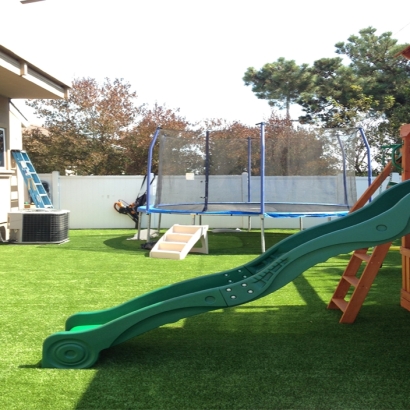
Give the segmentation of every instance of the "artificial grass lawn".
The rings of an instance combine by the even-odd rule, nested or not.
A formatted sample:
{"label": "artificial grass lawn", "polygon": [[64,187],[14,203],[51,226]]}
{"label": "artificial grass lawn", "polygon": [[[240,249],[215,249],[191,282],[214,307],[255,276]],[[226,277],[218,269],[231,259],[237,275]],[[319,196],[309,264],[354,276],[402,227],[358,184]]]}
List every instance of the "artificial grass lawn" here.
{"label": "artificial grass lawn", "polygon": [[[401,280],[401,260],[397,244],[390,252],[355,323],[351,325],[339,325],[340,312],[325,309],[348,260],[348,255],[341,255],[314,267],[280,290],[262,299],[236,308],[219,310],[169,324],[103,352],[94,368],[85,370],[42,369],[40,365],[42,341],[50,334],[63,329],[65,319],[73,313],[110,307],[160,286],[197,276],[231,268],[255,258],[260,252],[260,232],[209,234],[210,255],[191,254],[183,261],[149,259],[147,251],[140,249],[140,242],[125,240],[135,235],[133,230],[70,231],[70,242],[60,245],[0,245],[1,305],[0,316],[2,351],[0,358],[0,409],[380,409],[410,409],[408,386],[410,313],[399,307]],[[267,231],[267,247],[286,237],[291,231]]]}

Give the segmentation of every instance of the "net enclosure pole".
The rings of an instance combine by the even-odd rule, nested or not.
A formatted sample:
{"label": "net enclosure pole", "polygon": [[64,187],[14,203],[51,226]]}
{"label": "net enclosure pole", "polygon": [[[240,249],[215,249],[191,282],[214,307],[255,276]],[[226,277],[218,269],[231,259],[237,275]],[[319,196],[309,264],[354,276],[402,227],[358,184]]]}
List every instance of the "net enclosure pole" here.
{"label": "net enclosure pole", "polygon": [[[247,170],[248,170],[247,188],[248,192],[247,193],[247,198],[249,204],[251,201],[251,179],[252,171],[251,173],[252,165],[252,142],[251,137],[248,137],[248,166]],[[251,216],[248,216],[248,232],[250,232],[251,228]]]}
{"label": "net enclosure pole", "polygon": [[203,212],[206,212],[208,208],[209,182],[210,160],[210,148],[209,144],[210,132],[206,130],[205,143],[205,184],[204,201],[204,205]]}
{"label": "net enclosure pole", "polygon": [[147,192],[146,207],[146,214],[148,215],[147,242],[151,241],[150,240],[151,217],[149,212],[150,206],[150,202],[151,186],[150,181],[152,170],[152,163],[153,153],[154,147],[158,137],[161,127],[157,127],[149,147],[148,157],[147,172],[147,176],[148,180],[146,194]]}
{"label": "net enclosure pole", "polygon": [[247,194],[247,198],[248,202],[251,202],[251,168],[252,164],[251,160],[252,156],[252,148],[251,143],[252,145],[251,139],[252,138],[248,137],[248,166],[247,170],[248,170],[247,191],[248,190]]}
{"label": "net enclosure pole", "polygon": [[345,205],[348,205],[347,185],[346,170],[346,155],[344,146],[339,135],[336,135],[337,141],[338,139],[339,146],[341,150],[342,156],[343,178],[344,198]]}
{"label": "net enclosure pole", "polygon": [[[372,183],[372,172],[371,161],[370,146],[368,142],[367,138],[364,132],[363,128],[360,127],[359,130],[361,136],[366,149],[367,163],[367,173],[368,185],[369,187]],[[371,202],[371,197],[370,200]]]}
{"label": "net enclosure pole", "polygon": [[147,173],[148,182],[147,185],[147,195],[146,208],[147,212],[149,211],[150,207],[150,201],[151,185],[149,182],[150,176],[152,172],[152,165],[153,153],[154,147],[158,137],[161,127],[157,127],[157,128],[154,134],[151,142],[149,148],[148,156]]}
{"label": "net enclosure pole", "polygon": [[260,179],[261,177],[260,186],[260,207],[261,229],[261,243],[262,253],[264,253],[266,249],[265,246],[264,225],[265,203],[265,122],[260,122],[262,123],[256,124],[260,126]]}

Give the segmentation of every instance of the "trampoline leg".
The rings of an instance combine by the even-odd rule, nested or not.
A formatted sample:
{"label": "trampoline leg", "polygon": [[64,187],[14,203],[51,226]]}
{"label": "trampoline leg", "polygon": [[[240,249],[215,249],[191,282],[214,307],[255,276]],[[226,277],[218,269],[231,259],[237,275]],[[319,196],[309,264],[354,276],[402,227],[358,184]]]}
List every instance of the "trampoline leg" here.
{"label": "trampoline leg", "polygon": [[202,225],[202,215],[199,215],[199,225]]}
{"label": "trampoline leg", "polygon": [[252,231],[251,230],[251,216],[248,216],[248,232]]}
{"label": "trampoline leg", "polygon": [[151,237],[149,236],[151,236],[150,232],[151,228],[151,214],[147,214],[148,218],[147,231],[147,237],[146,241],[149,242],[150,242]]}
{"label": "trampoline leg", "polygon": [[142,212],[139,212],[138,223],[137,239],[138,240],[140,240],[141,223],[142,216]]}
{"label": "trampoline leg", "polygon": [[161,225],[161,219],[162,215],[161,213],[157,214],[159,215],[158,218],[158,234],[159,236]]}
{"label": "trampoline leg", "polygon": [[265,247],[265,243],[264,226],[264,217],[265,216],[261,215],[261,243],[262,253],[264,253],[266,249]]}
{"label": "trampoline leg", "polygon": [[299,226],[301,232],[303,229],[303,220],[301,216],[299,219]]}

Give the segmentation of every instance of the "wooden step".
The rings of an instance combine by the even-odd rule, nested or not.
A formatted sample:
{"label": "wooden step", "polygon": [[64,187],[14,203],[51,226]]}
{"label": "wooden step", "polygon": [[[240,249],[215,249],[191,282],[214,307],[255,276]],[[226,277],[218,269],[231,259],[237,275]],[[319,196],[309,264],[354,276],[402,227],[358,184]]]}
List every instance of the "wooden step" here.
{"label": "wooden step", "polygon": [[355,276],[343,276],[342,279],[348,282],[351,286],[356,287],[358,286],[359,280],[360,279]]}
{"label": "wooden step", "polygon": [[341,298],[332,298],[331,302],[333,302],[336,307],[333,307],[339,309],[343,312],[345,312],[348,305],[348,302]]}
{"label": "wooden step", "polygon": [[[184,259],[189,252],[204,253],[208,254],[208,244],[207,237],[208,225],[180,225],[176,224],[171,227],[160,239],[154,246],[150,253],[150,257],[168,259]],[[202,246],[199,248],[194,248],[198,241],[201,241]]]}
{"label": "wooden step", "polygon": [[204,226],[198,225],[181,225],[175,224],[171,229],[173,233],[190,234],[195,234],[195,233]]}
{"label": "wooden step", "polygon": [[363,261],[368,263],[370,261],[371,255],[366,253],[362,253],[354,252],[352,256],[353,257],[357,258]]}
{"label": "wooden step", "polygon": [[165,236],[165,241],[176,242],[186,243],[192,238],[192,234],[171,233],[170,233],[167,233],[163,236]]}
{"label": "wooden step", "polygon": [[178,252],[182,251],[185,246],[186,246],[186,243],[176,242],[165,241],[160,243],[159,242],[158,250],[163,250],[178,251]]}
{"label": "wooden step", "polygon": [[150,251],[150,257],[164,259],[182,260],[181,259],[181,252],[177,251],[164,250],[158,251],[157,251],[153,249],[153,250]]}

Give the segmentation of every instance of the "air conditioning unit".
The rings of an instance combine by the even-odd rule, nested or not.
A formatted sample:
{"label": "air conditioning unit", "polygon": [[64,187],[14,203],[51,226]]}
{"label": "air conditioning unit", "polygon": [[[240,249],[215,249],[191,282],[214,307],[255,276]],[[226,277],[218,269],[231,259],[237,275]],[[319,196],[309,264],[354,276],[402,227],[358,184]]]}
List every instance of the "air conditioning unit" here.
{"label": "air conditioning unit", "polygon": [[65,242],[69,240],[68,236],[69,224],[69,211],[65,210],[43,209],[33,208],[29,209],[19,210],[8,214],[9,230],[9,240],[18,243],[34,244],[39,243],[54,243],[56,244]]}

